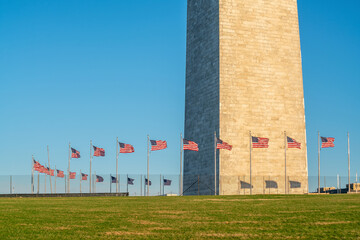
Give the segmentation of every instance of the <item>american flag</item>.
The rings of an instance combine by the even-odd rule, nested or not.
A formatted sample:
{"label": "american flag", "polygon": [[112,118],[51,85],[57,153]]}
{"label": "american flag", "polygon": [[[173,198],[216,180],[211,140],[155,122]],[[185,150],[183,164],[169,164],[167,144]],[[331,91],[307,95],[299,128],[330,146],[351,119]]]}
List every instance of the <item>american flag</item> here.
{"label": "american flag", "polygon": [[103,148],[99,148],[95,146],[93,146],[94,150],[94,156],[105,156],[105,150]]}
{"label": "american flag", "polygon": [[39,171],[41,173],[47,173],[47,169],[42,165],[41,164]]}
{"label": "american flag", "polygon": [[117,181],[116,177],[112,176],[111,177],[111,182],[113,183],[117,183]]}
{"label": "american flag", "polygon": [[321,148],[328,148],[336,146],[334,144],[335,138],[331,137],[321,137],[321,141],[322,143]]}
{"label": "american flag", "polygon": [[232,149],[232,145],[230,145],[227,143],[222,141],[221,139],[217,138],[217,142],[216,147],[218,149],[226,149],[231,151]]}
{"label": "american flag", "polygon": [[301,149],[301,143],[298,143],[295,139],[288,137],[287,138],[288,148],[296,148]]}
{"label": "american flag", "polygon": [[134,185],[134,179],[130,178],[128,178],[127,183],[130,185]]}
{"label": "american flag", "polygon": [[75,179],[76,177],[76,172],[70,172],[70,179]]}
{"label": "american flag", "polygon": [[80,180],[87,180],[88,174],[81,173],[81,174],[82,179]]}
{"label": "american flag", "polygon": [[103,177],[96,175],[96,182],[103,182],[104,181]]}
{"label": "american flag", "polygon": [[48,167],[46,167],[44,173],[48,175],[50,175],[50,168]]}
{"label": "american flag", "polygon": [[73,148],[71,148],[72,153],[71,158],[80,158],[80,152]]}
{"label": "american flag", "polygon": [[164,186],[170,186],[172,181],[173,180],[165,179],[164,180]]}
{"label": "american flag", "polygon": [[183,140],[183,150],[199,151],[198,144],[192,141],[191,141],[184,139]]}
{"label": "american flag", "polygon": [[268,144],[269,140],[268,138],[254,137],[252,137],[252,148],[268,148]]}
{"label": "american flag", "polygon": [[54,176],[54,169],[50,169],[50,176]]}
{"label": "american flag", "polygon": [[151,151],[162,150],[166,148],[167,148],[167,143],[166,141],[158,140],[150,140],[151,144]]}
{"label": "american flag", "polygon": [[33,164],[35,172],[36,171],[40,171],[40,170],[42,166],[40,163],[34,160],[33,159]]}
{"label": "american flag", "polygon": [[64,171],[58,170],[57,171],[57,177],[64,178]]}
{"label": "american flag", "polygon": [[[149,179],[145,178],[145,185],[148,185],[148,180]],[[149,182],[149,186],[151,186],[151,179]]]}
{"label": "american flag", "polygon": [[134,152],[134,148],[131,144],[127,144],[119,142],[120,148],[120,153],[132,153]]}

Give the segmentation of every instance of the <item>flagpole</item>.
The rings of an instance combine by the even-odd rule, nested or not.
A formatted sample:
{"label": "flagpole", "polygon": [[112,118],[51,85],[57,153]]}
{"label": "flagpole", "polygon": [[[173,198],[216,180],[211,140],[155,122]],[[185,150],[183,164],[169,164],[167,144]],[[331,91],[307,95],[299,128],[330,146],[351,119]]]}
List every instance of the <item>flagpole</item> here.
{"label": "flagpole", "polygon": [[[111,173],[110,176],[110,194],[112,191],[111,192],[112,188],[111,190],[112,185],[111,187],[112,183]],[[117,180],[117,179],[116,178],[116,180]]]}
{"label": "flagpole", "polygon": [[67,188],[68,186],[67,192],[70,193],[70,166],[71,152],[71,148],[70,150],[71,146],[69,141],[69,150],[68,165],[68,184]]}
{"label": "flagpole", "polygon": [[33,195],[34,191],[34,158],[32,154],[32,168],[31,183],[31,192]]}
{"label": "flagpole", "polygon": [[54,172],[55,182],[54,191],[56,195],[56,183],[57,177],[57,173],[56,164],[55,166]]}
{"label": "flagpole", "polygon": [[119,156],[118,145],[119,147],[118,136],[116,139],[116,193],[120,192],[119,191],[118,186],[118,160]]}
{"label": "flagpole", "polygon": [[251,131],[249,131],[250,141],[250,195],[252,195],[252,136]]}
{"label": "flagpole", "polygon": [[128,173],[127,175],[127,190],[126,190],[128,194]]}
{"label": "flagpole", "polygon": [[40,181],[40,175],[38,171],[37,187],[37,194],[39,194],[40,183],[39,179]]}
{"label": "flagpole", "polygon": [[179,185],[180,193],[179,195],[181,196],[183,189],[183,183],[182,168],[183,162],[182,164],[183,156],[183,141],[182,132],[180,135],[180,181]]}
{"label": "flagpole", "polygon": [[[46,194],[46,173],[44,173],[45,178],[44,183],[45,183],[44,186],[44,191]],[[45,167],[46,169],[46,165],[45,163]]]}
{"label": "flagpole", "polygon": [[51,171],[50,161],[49,152],[49,147],[47,144],[47,151],[48,157],[48,161],[50,173],[49,177],[50,179],[50,183],[51,195],[53,193],[52,190],[52,186]]}
{"label": "flagpole", "polygon": [[142,175],[139,177],[141,178],[140,183],[140,195],[142,196],[143,195],[142,186]]}
{"label": "flagpole", "polygon": [[356,171],[356,182],[355,180],[356,184],[356,188],[354,189],[356,189],[356,193],[357,193],[358,187],[358,183],[357,185],[358,181],[358,175]]}
{"label": "flagpole", "polygon": [[318,193],[320,193],[320,134],[318,130]]}
{"label": "flagpole", "polygon": [[160,190],[159,194],[161,197],[161,173],[160,176]]}
{"label": "flagpole", "polygon": [[94,178],[94,193],[96,193],[96,184],[97,180],[96,171],[94,173],[95,177]]}
{"label": "flagpole", "polygon": [[284,184],[285,190],[285,195],[287,192],[287,187],[286,189],[287,183],[287,155],[286,150],[287,152],[287,147],[286,142],[287,144],[287,138],[286,131],[284,131],[284,141],[285,157],[285,186]]}
{"label": "flagpole", "polygon": [[163,194],[165,197],[165,192],[164,189],[165,191],[164,179],[164,175],[163,177]]}
{"label": "flagpole", "polygon": [[67,181],[67,177],[65,173],[64,175],[64,180],[65,184],[64,193],[66,193],[67,189],[66,183]]}
{"label": "flagpole", "polygon": [[147,135],[147,146],[148,150],[147,155],[147,196],[149,196],[149,181],[150,183],[149,178],[149,135]]}
{"label": "flagpole", "polygon": [[92,188],[92,168],[91,170],[92,156],[91,152],[92,150],[92,140],[90,140],[90,166],[89,181],[89,193],[93,192],[92,191],[91,186]]}
{"label": "flagpole", "polygon": [[347,135],[348,135],[348,190],[349,194],[351,192],[350,179],[350,144],[349,135],[349,131]]}
{"label": "flagpole", "polygon": [[81,184],[82,182],[82,173],[80,168],[80,195],[82,192]]}
{"label": "flagpole", "polygon": [[216,141],[217,143],[216,139],[217,141],[216,137],[217,139],[216,135],[216,131],[214,131],[214,195],[217,195],[217,175],[216,166],[217,168],[216,162],[217,158],[216,154],[217,156],[216,151],[216,144],[217,146]]}

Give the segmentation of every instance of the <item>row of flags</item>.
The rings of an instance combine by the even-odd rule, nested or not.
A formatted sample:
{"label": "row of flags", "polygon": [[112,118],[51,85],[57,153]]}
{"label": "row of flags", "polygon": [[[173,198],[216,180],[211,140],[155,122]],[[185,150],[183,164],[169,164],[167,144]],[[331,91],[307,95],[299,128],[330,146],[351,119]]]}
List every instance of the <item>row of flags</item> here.
{"label": "row of flags", "polygon": [[[269,148],[269,138],[257,137],[252,136],[251,139],[252,144],[252,148]],[[54,176],[54,169],[41,165],[38,161],[34,160],[34,170],[40,173],[44,173],[51,176]],[[151,151],[155,151],[162,150],[167,148],[167,142],[162,140],[150,140],[151,147]],[[200,151],[197,143],[189,140],[183,139],[183,150]],[[321,148],[327,148],[334,147],[335,138],[331,137],[321,137]],[[123,143],[119,142],[120,153],[131,153],[135,152],[134,147],[130,144]],[[216,149],[225,149],[231,151],[233,146],[227,143],[216,137]],[[287,148],[296,148],[301,149],[301,144],[294,139],[290,137],[286,137],[287,143]],[[93,146],[94,150],[94,156],[101,157],[105,156],[105,152],[104,148]],[[74,148],[71,148],[71,158],[80,158],[81,156],[79,151]],[[57,174],[57,177],[64,178],[64,171],[60,170],[56,170]],[[70,172],[69,175],[70,179],[75,179],[76,175],[76,172]],[[81,173],[82,180],[87,180],[88,175],[84,173]],[[96,182],[102,182],[103,178],[100,176],[96,176]],[[114,180],[116,184],[116,179],[114,176]]]}
{"label": "row of flags", "polygon": [[[54,170],[47,167],[45,167],[35,160],[33,160],[34,164],[34,170],[39,172],[40,173],[44,173],[51,176],[54,176]],[[63,178],[64,178],[64,171],[56,169],[56,177]],[[167,179],[163,179],[165,187],[166,186],[170,186],[172,181],[172,180]],[[81,174],[81,180],[85,181],[88,180],[88,174],[82,173]],[[130,185],[134,185],[134,183],[135,179],[127,177],[127,183]],[[103,176],[96,175],[96,182],[103,182],[104,180]],[[76,177],[76,172],[70,172],[70,179],[75,179]],[[113,183],[117,183],[117,178],[113,176],[111,176],[111,182]],[[145,183],[147,186],[148,182],[148,181],[145,177]],[[149,181],[149,185],[151,185],[151,181]]]}
{"label": "row of flags", "polygon": [[[269,138],[257,137],[252,136],[252,148],[269,148]],[[155,151],[162,150],[167,148],[167,142],[163,140],[150,140],[151,147],[151,151]],[[199,151],[198,143],[185,139],[183,139],[183,150]],[[135,152],[134,147],[130,144],[123,143],[119,142],[120,149],[119,153],[131,153]],[[330,137],[321,137],[322,143],[322,148],[334,147],[334,138]],[[287,148],[296,148],[301,149],[301,143],[297,142],[296,140],[292,138],[287,136]],[[232,146],[226,142],[222,141],[221,139],[217,138],[216,143],[216,148],[221,149],[232,150]],[[94,150],[94,156],[98,157],[105,156],[105,149],[93,146]],[[80,158],[80,152],[72,147],[71,149],[72,153],[71,158]]]}

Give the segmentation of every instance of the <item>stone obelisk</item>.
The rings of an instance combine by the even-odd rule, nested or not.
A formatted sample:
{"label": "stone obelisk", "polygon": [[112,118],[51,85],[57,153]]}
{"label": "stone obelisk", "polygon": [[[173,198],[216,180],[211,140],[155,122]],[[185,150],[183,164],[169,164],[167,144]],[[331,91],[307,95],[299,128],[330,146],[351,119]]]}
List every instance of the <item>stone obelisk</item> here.
{"label": "stone obelisk", "polygon": [[[308,191],[307,152],[301,55],[297,4],[297,0],[188,0],[187,31],[186,82],[185,125],[185,139],[192,140],[199,144],[199,152],[184,151],[184,189],[191,188],[184,194],[213,194],[214,184],[214,132],[224,141],[234,146],[232,151],[217,150],[217,194],[250,194],[250,182],[252,183],[252,194],[274,193],[304,193]],[[252,167],[250,180],[250,147],[249,134],[250,130],[253,136],[269,138],[269,149],[252,149]],[[301,143],[301,149],[285,149],[284,132],[290,137]],[[285,177],[285,151],[286,153],[286,180]],[[200,184],[193,184],[199,177]]]}

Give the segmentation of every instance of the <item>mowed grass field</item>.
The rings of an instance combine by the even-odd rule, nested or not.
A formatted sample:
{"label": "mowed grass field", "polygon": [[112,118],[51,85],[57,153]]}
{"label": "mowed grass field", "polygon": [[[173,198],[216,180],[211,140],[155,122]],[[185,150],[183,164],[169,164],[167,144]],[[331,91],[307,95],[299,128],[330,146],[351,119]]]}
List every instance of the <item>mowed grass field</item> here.
{"label": "mowed grass field", "polygon": [[360,195],[345,195],[299,195],[293,196],[277,195],[239,196],[199,196],[177,197],[116,197],[72,198],[0,198],[0,239],[131,239],[360,239]]}

